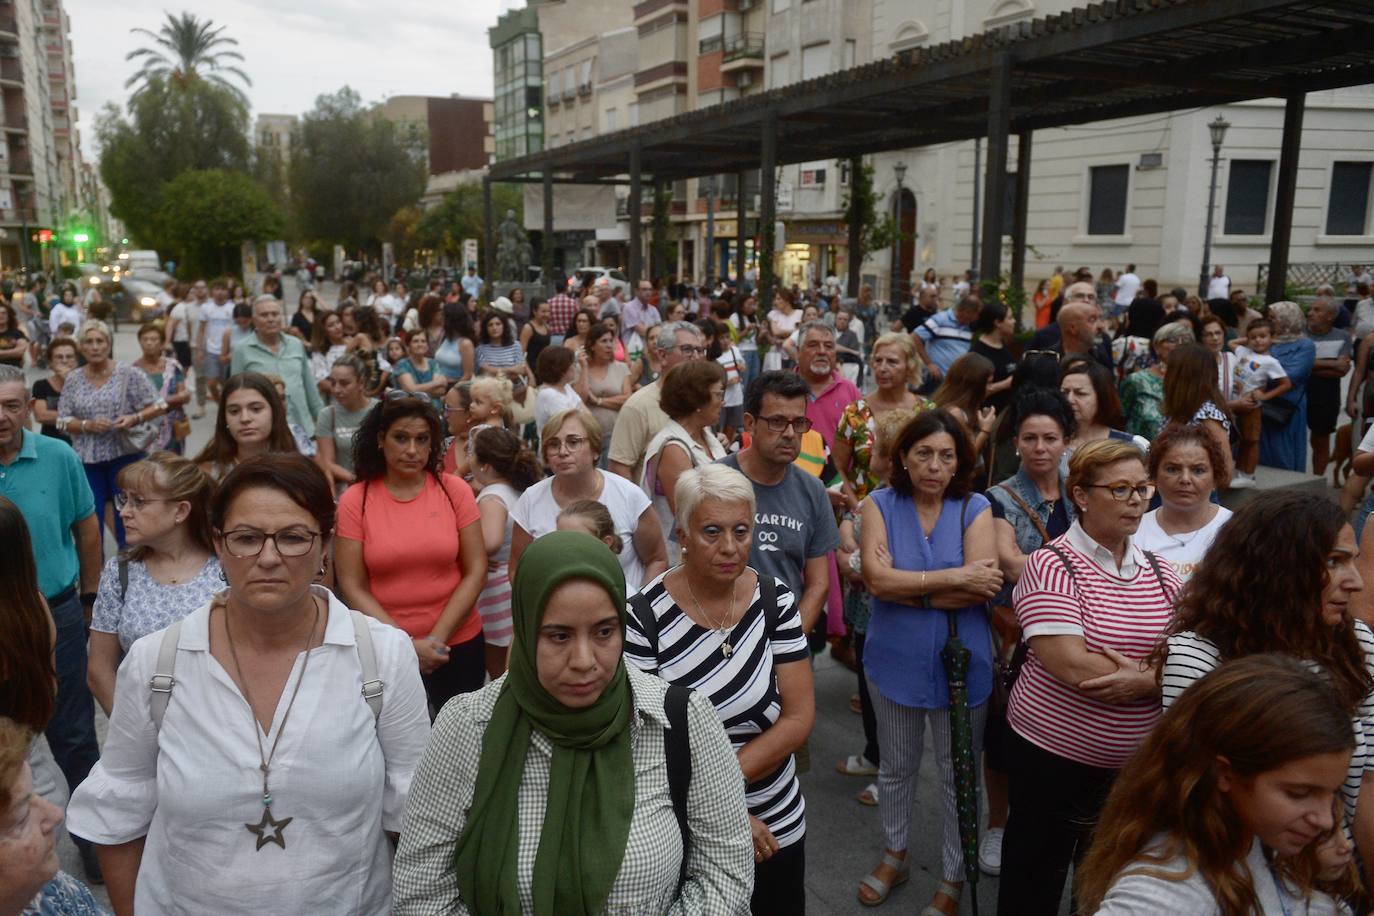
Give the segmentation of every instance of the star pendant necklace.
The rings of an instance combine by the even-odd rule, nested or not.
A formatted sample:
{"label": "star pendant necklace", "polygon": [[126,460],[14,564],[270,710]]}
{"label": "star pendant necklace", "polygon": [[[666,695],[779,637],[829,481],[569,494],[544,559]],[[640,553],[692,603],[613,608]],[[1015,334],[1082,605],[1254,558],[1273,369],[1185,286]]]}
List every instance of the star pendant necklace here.
{"label": "star pendant necklace", "polygon": [[248,694],[248,683],[242,671],[229,627],[229,616],[226,603],[224,607],[226,636],[244,697],[248,703],[253,730],[258,746],[263,783],[262,798],[264,809],[261,820],[257,824],[244,823],[246,830],[256,836],[256,851],[260,851],[264,846],[274,843],[285,850],[284,830],[294,818],[275,819],[271,811],[273,800],[269,786],[270,766],[301,687],[309,660],[309,653],[315,630],[318,626],[320,615],[319,605],[312,595],[312,604],[315,609],[315,617],[307,637],[301,671],[271,749],[264,754],[261,731]]}
{"label": "star pendant necklace", "polygon": [[[731,634],[729,620],[737,602],[739,577],[732,586],[731,599],[719,624],[712,625],[712,629],[722,636],[721,652],[724,658],[730,658],[734,650],[730,640]],[[708,621],[714,624],[714,620],[704,609],[691,586],[690,577],[684,574],[689,593],[700,615]]]}

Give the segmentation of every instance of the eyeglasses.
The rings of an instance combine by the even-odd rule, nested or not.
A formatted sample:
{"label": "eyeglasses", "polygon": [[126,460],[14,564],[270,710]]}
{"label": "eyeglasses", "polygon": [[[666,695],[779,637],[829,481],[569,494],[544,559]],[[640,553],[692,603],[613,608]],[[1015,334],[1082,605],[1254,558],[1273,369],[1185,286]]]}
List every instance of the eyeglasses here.
{"label": "eyeglasses", "polygon": [[683,355],[688,357],[695,356],[704,356],[707,351],[706,347],[683,344],[674,348]]}
{"label": "eyeglasses", "polygon": [[242,559],[254,558],[260,555],[266,543],[270,540],[279,556],[286,557],[299,557],[309,553],[320,533],[303,529],[290,529],[269,533],[247,528],[220,533],[220,538],[231,556]]}
{"label": "eyeglasses", "polygon": [[1095,488],[1108,490],[1114,500],[1121,502],[1128,501],[1132,494],[1136,495],[1143,501],[1147,501],[1152,498],[1156,489],[1154,485],[1148,484],[1132,485],[1124,483],[1117,483],[1105,485],[1087,485],[1088,488]]}
{"label": "eyeglasses", "polygon": [[759,417],[758,420],[764,423],[771,432],[780,433],[785,431],[789,426],[799,435],[804,434],[812,428],[813,424],[810,418],[805,416],[790,418],[783,416],[770,416],[766,417]]}
{"label": "eyeglasses", "polygon": [[388,390],[384,396],[385,401],[394,402],[409,399],[414,399],[427,402],[430,400],[430,396],[420,392],[413,392],[398,388]]}
{"label": "eyeglasses", "polygon": [[114,495],[113,500],[117,510],[121,511],[131,504],[135,511],[143,511],[149,504],[161,502],[171,502],[171,500],[160,498],[147,498],[121,491]]}
{"label": "eyeglasses", "polygon": [[544,449],[546,453],[556,453],[565,450],[570,453],[576,451],[589,441],[586,436],[569,435],[561,439],[556,437],[544,441]]}

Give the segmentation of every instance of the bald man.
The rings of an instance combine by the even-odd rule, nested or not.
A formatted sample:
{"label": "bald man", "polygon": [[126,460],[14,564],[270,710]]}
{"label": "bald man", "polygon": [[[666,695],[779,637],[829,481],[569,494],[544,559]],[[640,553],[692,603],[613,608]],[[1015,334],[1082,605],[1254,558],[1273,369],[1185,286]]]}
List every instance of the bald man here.
{"label": "bald man", "polygon": [[1103,319],[1094,284],[1089,281],[1077,281],[1066,287],[1063,294],[1064,302],[1059,311],[1055,322],[1037,331],[1031,343],[1031,349],[1053,350],[1062,354],[1064,358],[1080,355],[1089,355],[1108,368],[1112,368],[1110,343],[1103,335]]}

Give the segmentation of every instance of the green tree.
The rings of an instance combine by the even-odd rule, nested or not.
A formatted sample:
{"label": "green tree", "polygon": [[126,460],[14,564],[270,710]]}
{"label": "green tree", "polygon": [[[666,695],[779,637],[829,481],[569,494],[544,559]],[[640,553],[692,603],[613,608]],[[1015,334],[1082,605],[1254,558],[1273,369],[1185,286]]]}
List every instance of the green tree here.
{"label": "green tree", "polygon": [[182,88],[203,81],[225,91],[235,98],[246,113],[249,108],[248,99],[239,86],[224,76],[229,73],[251,86],[251,80],[241,68],[229,61],[244,62],[243,55],[236,50],[239,41],[223,34],[225,26],[214,28],[211,19],[200,20],[193,14],[184,12],[179,17],[168,13],[157,33],[141,28],[131,29],[132,33],[144,35],[153,40],[154,46],[137,48],[126,55],[126,61],[140,60],[140,70],[126,81],[126,89],[139,84],[135,97],[159,80]]}
{"label": "green tree", "polygon": [[676,261],[675,252],[677,237],[670,220],[671,207],[674,195],[672,183],[665,183],[653,191],[651,226],[650,264],[647,276],[666,280],[668,274],[673,272],[672,266]]}
{"label": "green tree", "polygon": [[[859,250],[850,254],[860,265],[873,252],[891,247],[902,235],[891,214],[879,212],[878,197],[874,184],[875,169],[871,163],[864,162],[859,170],[852,175],[843,204],[849,222],[859,224]],[[837,170],[846,167],[845,160],[838,160],[836,164]]]}
{"label": "green tree", "polygon": [[111,213],[125,224],[131,236],[144,245],[161,249],[172,241],[161,236],[156,216],[162,205],[164,185],[185,171],[215,169],[245,172],[250,159],[247,113],[229,91],[202,80],[178,86],[161,77],[153,77],[140,93],[131,98],[127,118],[114,105],[107,105],[96,121],[96,132],[101,150],[100,175],[111,196]]}
{"label": "green tree", "polygon": [[[415,239],[418,246],[455,259],[462,256],[462,240],[469,238],[479,239],[479,266],[486,253],[480,250],[484,240],[482,192],[481,184],[460,185],[445,195],[437,204],[425,210],[417,223]],[[523,211],[523,191],[521,186],[509,184],[492,184],[492,218],[499,224],[507,210],[513,210],[520,222]]]}
{"label": "green tree", "polygon": [[280,208],[254,180],[245,173],[213,169],[185,171],[163,187],[163,203],[155,215],[162,237],[169,240],[166,250],[176,254],[178,262],[185,265],[188,275],[237,273],[239,244],[246,241],[261,241],[278,236],[284,227],[285,219]]}
{"label": "green tree", "polygon": [[346,86],[336,93],[318,96],[314,109],[305,114],[293,140],[289,176],[291,200],[301,236],[325,244],[342,243],[347,249],[377,252],[395,212],[418,201],[426,185],[426,142],[423,133],[397,127],[374,110],[364,109],[357,93]]}

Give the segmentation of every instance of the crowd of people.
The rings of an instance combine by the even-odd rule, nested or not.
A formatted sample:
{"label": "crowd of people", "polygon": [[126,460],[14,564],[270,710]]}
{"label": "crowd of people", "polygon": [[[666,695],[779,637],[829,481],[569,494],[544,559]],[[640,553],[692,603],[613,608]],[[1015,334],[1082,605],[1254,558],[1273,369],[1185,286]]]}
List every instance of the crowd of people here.
{"label": "crowd of people", "polygon": [[[1033,340],[1017,340],[1016,315],[963,280],[950,302],[932,271],[893,322],[879,316],[870,290],[777,290],[765,309],[750,288],[682,292],[645,280],[623,295],[605,281],[526,301],[522,289],[486,300],[481,278],[414,291],[378,278],[284,304],[279,282],[250,297],[230,280],[178,285],[138,332],[138,359],[117,361],[110,325],[64,295],[47,310],[71,327],[38,350],[17,343],[0,358],[0,659],[0,912],[100,913],[85,884],[58,870],[53,846],[64,816],[89,883],[105,883],[115,912],[798,914],[807,908],[807,774],[817,708],[812,659],[826,650],[855,673],[853,753],[834,764],[881,817],[865,844],[878,864],[853,880],[858,902],[875,907],[922,874],[908,858],[915,827],[941,839],[924,916],[955,915],[978,871],[999,877],[998,914],[1055,914],[1068,884],[1078,913],[1335,913],[1365,905],[1359,864],[1374,858],[1374,804],[1361,799],[1374,756],[1374,609],[1364,597],[1359,525],[1373,508],[1374,435],[1358,437],[1343,504],[1297,488],[1257,492],[1232,514],[1217,494],[1254,485],[1258,464],[1324,472],[1342,406],[1360,430],[1370,343],[1363,300],[1252,305],[1218,267],[1207,299],[1160,291],[1131,268],[1056,274],[1035,293]],[[934,756],[938,795],[916,805],[925,750]],[[210,414],[208,442],[190,449],[191,422]],[[22,366],[41,357],[49,375],[30,385]],[[95,705],[110,723],[97,743]]]}

